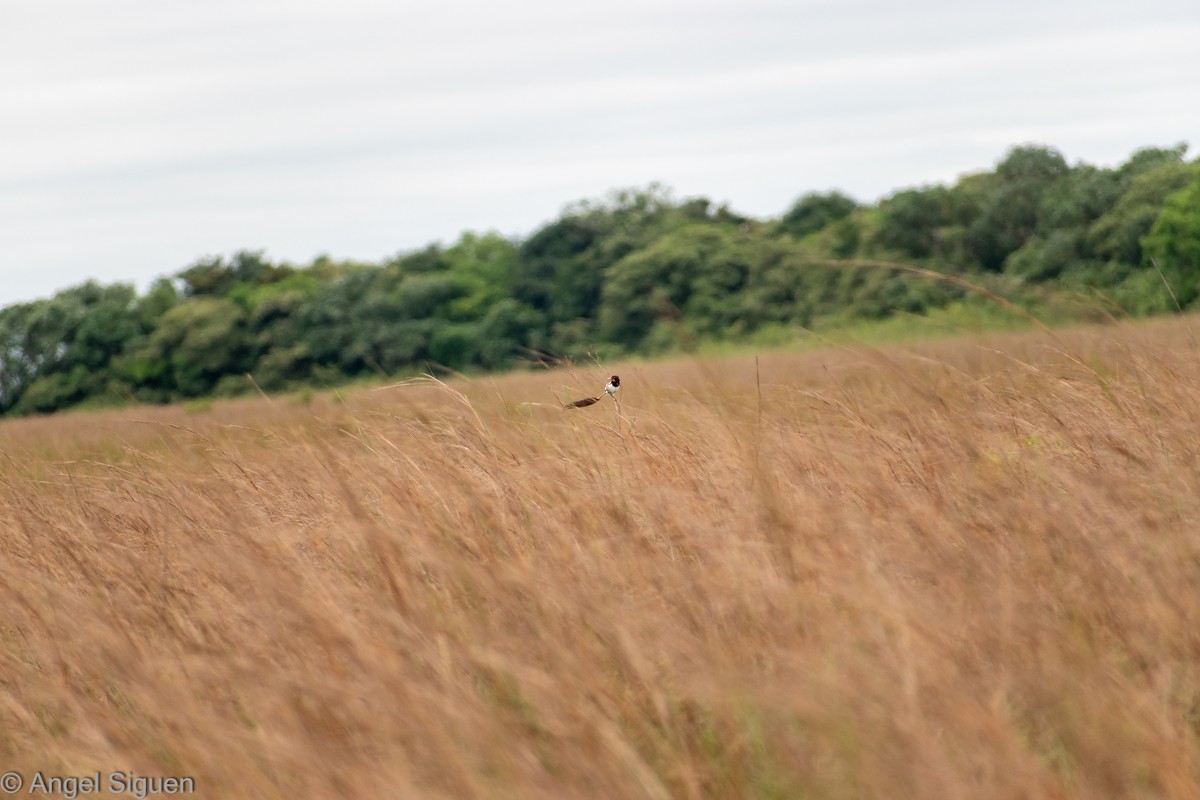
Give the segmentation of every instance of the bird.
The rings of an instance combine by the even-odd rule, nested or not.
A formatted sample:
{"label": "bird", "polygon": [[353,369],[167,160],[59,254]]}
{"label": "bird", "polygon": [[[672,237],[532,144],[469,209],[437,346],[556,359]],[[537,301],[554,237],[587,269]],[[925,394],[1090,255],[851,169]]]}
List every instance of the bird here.
{"label": "bird", "polygon": [[601,394],[594,397],[589,397],[569,403],[564,406],[566,409],[587,407],[600,401],[606,395],[615,397],[620,388],[620,378],[616,375],[612,375]]}

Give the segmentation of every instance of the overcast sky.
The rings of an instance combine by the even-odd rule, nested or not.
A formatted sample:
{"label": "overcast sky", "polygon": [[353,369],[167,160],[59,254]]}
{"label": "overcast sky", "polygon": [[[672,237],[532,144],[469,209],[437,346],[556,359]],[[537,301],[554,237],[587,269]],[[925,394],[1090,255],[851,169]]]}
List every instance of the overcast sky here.
{"label": "overcast sky", "polygon": [[681,197],[702,194],[755,217],[779,216],[803,192],[837,188],[870,202],[905,186],[951,181],[964,172],[991,168],[1009,146],[1030,141],[1055,146],[1072,162],[1117,165],[1142,145],[1200,144],[1200,3],[1195,0],[1009,0],[998,2],[864,0],[525,0],[521,2],[360,0],[0,0],[0,306],[41,297],[90,278],[146,285],[207,255],[262,248],[271,259],[305,263],[320,253],[371,261],[476,229],[523,237],[577,199],[601,197],[613,188],[662,182]]}

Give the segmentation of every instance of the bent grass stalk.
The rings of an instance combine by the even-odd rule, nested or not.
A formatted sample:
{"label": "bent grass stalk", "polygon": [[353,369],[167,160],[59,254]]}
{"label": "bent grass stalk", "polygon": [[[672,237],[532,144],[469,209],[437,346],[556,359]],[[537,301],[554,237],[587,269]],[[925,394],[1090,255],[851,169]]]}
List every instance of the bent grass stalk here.
{"label": "bent grass stalk", "polygon": [[314,398],[303,407],[256,398],[216,403],[202,414],[172,407],[73,414],[0,423],[0,598],[0,748],[6,768],[70,776],[122,769],[142,775],[193,776],[201,796],[626,797],[1190,797],[1200,793],[1200,539],[1200,374],[1182,319],[1055,332],[995,335],[904,348],[853,348],[604,367],[585,386],[614,371],[626,377],[619,409],[565,414],[552,401],[563,372],[416,383]]}

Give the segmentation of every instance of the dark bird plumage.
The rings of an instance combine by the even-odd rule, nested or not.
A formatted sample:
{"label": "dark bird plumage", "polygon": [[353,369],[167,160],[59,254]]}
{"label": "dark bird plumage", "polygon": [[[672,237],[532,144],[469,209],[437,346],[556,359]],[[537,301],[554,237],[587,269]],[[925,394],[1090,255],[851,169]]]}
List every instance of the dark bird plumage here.
{"label": "dark bird plumage", "polygon": [[587,407],[600,401],[606,395],[610,395],[615,396],[620,387],[620,379],[618,375],[613,375],[604,389],[603,393],[594,397],[589,397],[569,403],[564,406],[566,409]]}

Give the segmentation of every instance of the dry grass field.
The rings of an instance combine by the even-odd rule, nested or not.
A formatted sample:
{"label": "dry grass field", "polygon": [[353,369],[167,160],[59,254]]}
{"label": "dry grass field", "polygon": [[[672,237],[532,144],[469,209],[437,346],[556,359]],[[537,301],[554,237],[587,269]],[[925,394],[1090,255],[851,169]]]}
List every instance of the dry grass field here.
{"label": "dry grass field", "polygon": [[[202,798],[1188,798],[1200,796],[1200,348],[1187,321],[1174,320],[881,348],[846,348],[652,364],[620,364],[325,395],[218,402],[210,409],[127,409],[0,423],[0,771],[75,776],[119,770],[145,776],[191,776]],[[623,376],[621,400],[566,413],[555,404],[596,392],[611,371]]]}

